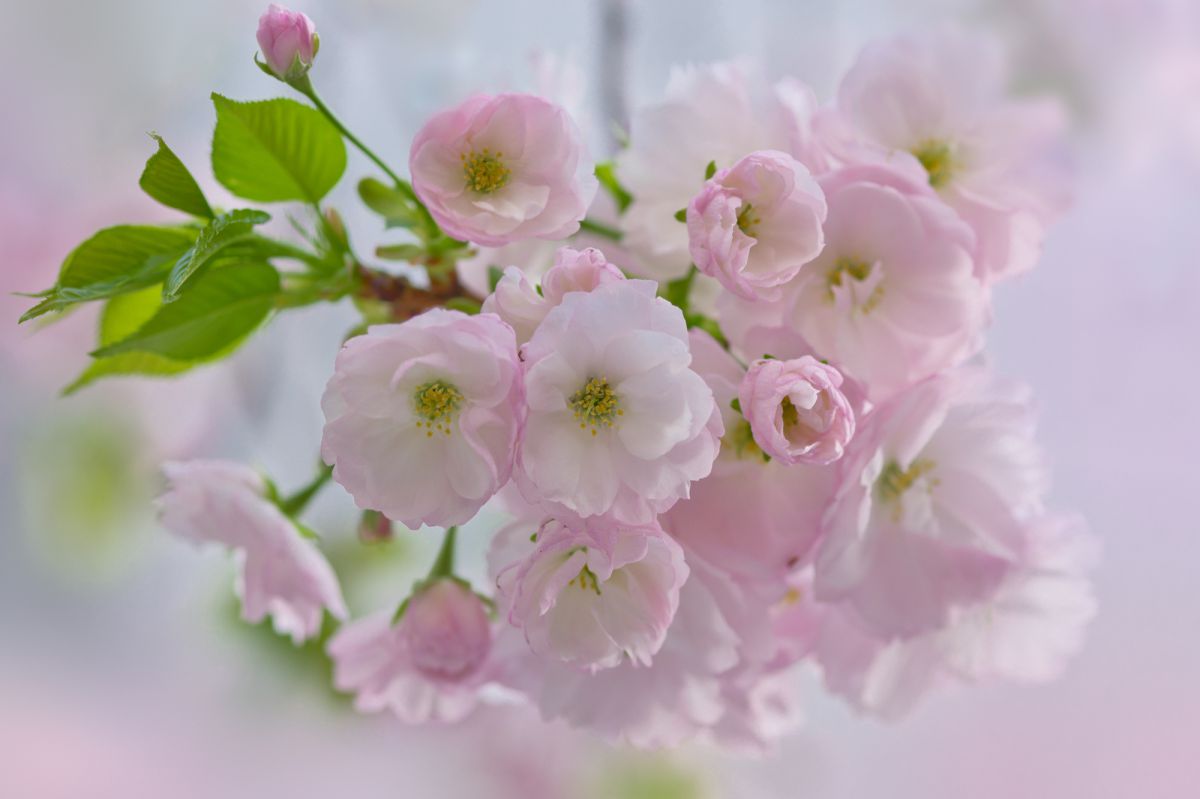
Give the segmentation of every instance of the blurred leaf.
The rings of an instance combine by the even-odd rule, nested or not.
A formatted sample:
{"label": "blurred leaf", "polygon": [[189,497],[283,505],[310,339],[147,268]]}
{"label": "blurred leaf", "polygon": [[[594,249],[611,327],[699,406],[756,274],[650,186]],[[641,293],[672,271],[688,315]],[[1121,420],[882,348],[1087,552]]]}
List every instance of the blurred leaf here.
{"label": "blurred leaf", "polygon": [[117,296],[160,282],[174,263],[188,250],[196,239],[196,230],[184,227],[164,227],[133,225],[121,225],[101,230],[79,245],[65,259],[55,286],[39,295],[44,299],[21,317],[22,323],[50,311],[61,310],[73,304]]}
{"label": "blurred leaf", "polygon": [[279,274],[269,264],[258,262],[237,262],[209,270],[194,280],[191,288],[174,302],[163,306],[134,333],[116,343],[102,347],[92,354],[96,357],[106,357],[128,352],[150,352],[176,360],[194,360],[214,355],[234,345],[251,332],[263,321],[272,308],[280,289]]}
{"label": "blurred leaf", "polygon": [[317,202],[339,181],[346,167],[346,149],[341,135],[319,111],[292,100],[280,99],[252,102],[237,102],[214,93],[212,97],[217,113],[217,123],[213,140],[212,162],[215,175],[224,186],[237,196],[260,202],[297,201]]}
{"label": "blurred leaf", "polygon": [[252,235],[254,226],[269,221],[270,217],[266,212],[252,209],[239,209],[221,215],[213,219],[201,232],[193,246],[180,257],[170,272],[163,289],[163,297],[168,303],[175,300],[185,283],[216,255],[229,245],[240,242],[254,247],[254,243],[245,241]]}
{"label": "blurred leaf", "polygon": [[404,193],[373,178],[364,178],[358,185],[358,193],[366,206],[385,219],[387,228],[395,227],[412,228],[421,223],[421,216]]}
{"label": "blurred leaf", "polygon": [[381,245],[376,248],[375,253],[378,258],[387,260],[410,261],[423,257],[426,253],[425,248],[414,244],[397,244],[395,245]]}
{"label": "blurred leaf", "polygon": [[610,195],[616,204],[619,213],[623,213],[632,202],[634,198],[620,182],[616,175],[615,166],[612,162],[603,162],[596,165],[595,174],[600,184]]}
{"label": "blurred leaf", "polygon": [[497,286],[503,276],[503,269],[496,265],[489,265],[488,270],[488,279],[489,289],[491,292],[495,292]]}
{"label": "blurred leaf", "polygon": [[150,134],[158,144],[158,149],[148,160],[139,181],[140,187],[150,196],[166,206],[201,218],[212,218],[214,214],[197,183],[184,164],[157,134]]}
{"label": "blurred leaf", "polygon": [[[154,316],[162,305],[161,292],[156,285],[142,290],[114,298],[107,303],[100,318],[99,343],[101,347],[114,344],[131,335]],[[193,364],[169,359],[162,356],[146,352],[129,352],[95,360],[69,385],[63,390],[63,395],[69,395],[104,376],[136,374],[167,376],[179,373],[191,368]]]}

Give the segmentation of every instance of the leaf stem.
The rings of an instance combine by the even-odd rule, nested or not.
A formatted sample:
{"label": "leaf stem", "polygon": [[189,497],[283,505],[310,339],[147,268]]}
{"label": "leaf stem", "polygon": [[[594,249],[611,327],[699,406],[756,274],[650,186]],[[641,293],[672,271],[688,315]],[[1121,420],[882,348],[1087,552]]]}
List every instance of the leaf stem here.
{"label": "leaf stem", "polygon": [[295,516],[303,512],[309,503],[332,477],[332,467],[321,463],[317,474],[312,481],[293,494],[280,500],[279,506],[284,513],[290,516]]}
{"label": "leaf stem", "polygon": [[402,178],[345,126],[321,99],[315,90],[307,74],[300,78],[287,82],[295,89],[309,98],[314,105],[346,139],[386,174],[393,182],[396,188],[408,198],[417,207],[431,234],[441,230],[416,194],[410,182]]}
{"label": "leaf stem", "polygon": [[623,235],[621,231],[611,226],[589,218],[584,218],[580,223],[580,230],[589,232],[609,239],[619,243],[622,239]]}

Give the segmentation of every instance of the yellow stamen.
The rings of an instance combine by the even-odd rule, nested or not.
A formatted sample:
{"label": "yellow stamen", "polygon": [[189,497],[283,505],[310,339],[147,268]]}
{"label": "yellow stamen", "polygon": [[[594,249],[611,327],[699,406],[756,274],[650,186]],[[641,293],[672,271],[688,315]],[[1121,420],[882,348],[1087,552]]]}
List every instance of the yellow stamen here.
{"label": "yellow stamen", "polygon": [[616,417],[624,415],[619,405],[619,399],[605,377],[592,377],[582,388],[569,398],[569,404],[582,430],[591,427],[592,436],[596,436],[600,427],[612,427]]}
{"label": "yellow stamen", "polygon": [[488,148],[461,154],[459,158],[462,162],[467,188],[475,193],[490,194],[504,187],[511,177],[511,170],[501,161],[502,153],[498,151],[493,154]]}
{"label": "yellow stamen", "polygon": [[958,166],[955,157],[954,147],[948,142],[931,139],[922,142],[913,149],[912,153],[926,170],[930,185],[938,190],[949,182],[957,170]]}
{"label": "yellow stamen", "polygon": [[436,380],[418,387],[413,395],[414,410],[419,419],[415,426],[426,428],[426,436],[432,438],[436,429],[446,435],[450,435],[453,416],[459,409],[463,401],[463,395],[456,387],[442,380]]}

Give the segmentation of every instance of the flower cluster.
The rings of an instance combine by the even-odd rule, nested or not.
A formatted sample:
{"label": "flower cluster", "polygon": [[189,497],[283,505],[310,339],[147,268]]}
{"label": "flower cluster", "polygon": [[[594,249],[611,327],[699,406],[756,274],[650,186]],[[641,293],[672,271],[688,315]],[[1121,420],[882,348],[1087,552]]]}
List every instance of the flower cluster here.
{"label": "flower cluster", "polygon": [[[971,361],[981,351],[997,285],[1034,264],[1042,235],[1066,202],[1054,106],[1007,98],[1001,63],[989,44],[950,30],[867,46],[826,105],[795,79],[768,84],[747,64],[700,65],[674,72],[662,101],[634,111],[628,146],[611,163],[595,164],[571,115],[553,100],[521,92],[474,96],[431,118],[411,143],[411,183],[397,176],[327,112],[308,80],[318,41],[308,18],[272,6],[258,34],[268,70],[303,94],[395,182],[363,181],[362,199],[413,240],[377,250],[427,270],[425,286],[359,263],[334,212],[321,219],[333,252],[313,254],[312,291],[293,304],[354,294],[366,318],[337,354],[325,393],[319,481],[288,499],[244,466],[214,462],[168,465],[163,525],[190,540],[216,540],[241,554],[239,589],[249,621],[268,615],[298,642],[348,616],[333,569],[294,518],[329,476],[352,496],[374,541],[390,536],[391,525],[447,528],[438,560],[402,603],[341,624],[327,644],[336,683],[364,711],[390,710],[409,723],[458,720],[490,696],[522,697],[545,716],[645,747],[700,737],[733,748],[760,749],[797,721],[800,665],[815,666],[828,689],[864,712],[895,716],[940,683],[1053,678],[1078,645],[1094,606],[1086,575],[1095,550],[1080,519],[1047,509],[1047,471],[1035,442],[1029,393]],[[454,570],[457,525],[497,521],[487,552],[488,583],[471,585]]]}

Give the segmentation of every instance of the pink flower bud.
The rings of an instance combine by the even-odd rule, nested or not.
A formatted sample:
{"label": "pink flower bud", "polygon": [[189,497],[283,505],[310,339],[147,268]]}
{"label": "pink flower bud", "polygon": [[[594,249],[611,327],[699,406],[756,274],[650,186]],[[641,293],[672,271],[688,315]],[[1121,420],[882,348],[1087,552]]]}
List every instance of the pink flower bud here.
{"label": "pink flower bud", "polygon": [[739,387],[739,402],[743,413],[750,424],[754,440],[765,453],[785,463],[827,464],[840,458],[855,429],[855,418],[850,403],[840,389],[843,378],[837,370],[808,355],[792,360],[761,359],[751,365]]}
{"label": "pink flower bud", "polygon": [[259,20],[257,40],[266,63],[274,74],[282,80],[291,80],[304,76],[313,63],[318,47],[318,40],[313,23],[305,14],[288,9],[278,4],[271,4]]}
{"label": "pink flower bud", "polygon": [[399,623],[415,668],[429,678],[453,682],[468,678],[476,672],[488,655],[491,645],[491,632],[483,601],[469,589],[453,579],[441,579],[414,594],[403,617]]}

